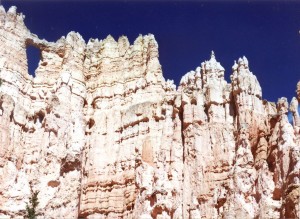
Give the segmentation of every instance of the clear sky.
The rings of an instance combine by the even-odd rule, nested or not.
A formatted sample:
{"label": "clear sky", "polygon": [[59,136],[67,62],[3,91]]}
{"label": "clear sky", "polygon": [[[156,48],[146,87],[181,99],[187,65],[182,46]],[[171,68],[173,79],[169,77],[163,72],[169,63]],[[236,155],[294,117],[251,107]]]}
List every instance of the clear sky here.
{"label": "clear sky", "polygon": [[160,60],[165,78],[174,80],[177,85],[185,73],[196,68],[202,62],[210,58],[210,51],[214,50],[217,58],[225,69],[225,76],[228,82],[234,60],[244,55],[248,58],[251,71],[257,76],[263,91],[263,98],[273,102],[284,95],[290,101],[295,94],[296,84],[300,79],[300,2],[292,1],[266,1],[262,2],[248,1],[148,1],[92,1],[86,0],[78,1],[62,1],[54,0],[50,1],[24,0],[15,1],[9,0],[0,0],[6,9],[13,5],[17,6],[19,12],[26,14],[25,23],[32,32],[49,41],[55,41],[72,30],[80,33],[87,42],[89,38],[96,38],[103,39],[110,34],[117,40],[119,36],[126,35],[132,43],[139,34],[153,33],[159,45]]}

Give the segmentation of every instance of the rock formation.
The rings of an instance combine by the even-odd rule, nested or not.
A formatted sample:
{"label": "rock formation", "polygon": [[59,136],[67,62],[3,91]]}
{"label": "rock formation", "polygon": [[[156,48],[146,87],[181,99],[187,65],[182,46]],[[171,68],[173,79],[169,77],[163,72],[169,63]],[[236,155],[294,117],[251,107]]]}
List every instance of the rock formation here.
{"label": "rock formation", "polygon": [[[210,60],[204,62],[195,70],[184,75],[177,90],[172,80],[164,80],[158,57],[158,46],[153,35],[139,36],[131,46],[126,37],[122,36],[116,41],[110,36],[103,40],[91,39],[86,43],[78,33],[72,32],[55,42],[48,42],[40,39],[29,31],[23,23],[24,16],[11,7],[7,12],[0,6],[0,176],[0,218],[23,218],[31,189],[39,192],[38,218],[224,218],[300,218],[300,124],[299,120],[300,80],[297,85],[297,97],[293,98],[290,107],[286,98],[280,98],[277,104],[262,100],[262,90],[255,76],[250,70],[247,57],[240,58],[232,67],[231,83],[226,82],[223,75],[225,71],[212,51]],[[41,57],[34,79],[28,72],[26,49],[29,45],[40,49]],[[293,115],[293,125],[288,122],[287,113],[289,109]]]}

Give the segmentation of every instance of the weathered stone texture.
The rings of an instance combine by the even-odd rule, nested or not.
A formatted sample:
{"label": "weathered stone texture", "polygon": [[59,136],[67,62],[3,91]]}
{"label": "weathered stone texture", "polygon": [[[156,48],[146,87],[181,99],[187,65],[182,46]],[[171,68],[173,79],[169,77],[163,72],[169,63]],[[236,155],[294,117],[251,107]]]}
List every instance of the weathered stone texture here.
{"label": "weathered stone texture", "polygon": [[[158,46],[153,35],[139,36],[131,46],[126,37],[122,36],[116,41],[110,36],[103,40],[91,39],[86,43],[78,33],[72,32],[55,42],[48,42],[40,39],[26,28],[23,22],[24,16],[17,13],[15,6],[6,11],[0,5],[0,218],[22,218],[25,214],[25,206],[29,199],[31,189],[40,191],[38,213],[40,218],[248,218],[300,218],[300,121],[299,116],[300,80],[297,85],[297,96],[291,100],[290,108],[286,98],[279,98],[277,105],[262,99],[262,90],[255,76],[250,70],[247,57],[240,58],[232,67],[231,84],[224,79],[225,70],[217,60],[213,51],[209,61],[202,62],[201,66],[183,76],[177,90],[172,80],[164,80],[158,57]],[[41,51],[41,59],[34,78],[29,75],[26,53],[27,46],[35,46]],[[294,123],[289,123],[287,114],[290,109]]]}

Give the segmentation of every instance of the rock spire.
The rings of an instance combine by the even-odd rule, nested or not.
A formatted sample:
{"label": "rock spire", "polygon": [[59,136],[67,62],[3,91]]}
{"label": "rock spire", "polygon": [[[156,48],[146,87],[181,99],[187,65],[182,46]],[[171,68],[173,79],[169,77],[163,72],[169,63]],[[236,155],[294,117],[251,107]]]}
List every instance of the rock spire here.
{"label": "rock spire", "polygon": [[[153,35],[139,36],[131,46],[126,36],[122,36],[117,40],[110,36],[103,40],[91,39],[86,43],[79,33],[73,32],[55,42],[42,40],[28,30],[23,22],[24,16],[13,7],[6,11],[0,6],[0,178],[0,218],[24,218],[31,191],[39,191],[37,213],[42,218],[213,218],[300,218],[300,131],[299,118],[300,80],[297,85],[296,95],[289,105],[286,98],[280,98],[276,104],[262,99],[262,89],[256,77],[251,71],[246,57],[239,58],[233,65],[229,84],[224,78],[225,70],[217,60],[213,50],[209,61],[202,62],[200,66],[184,75],[177,90],[173,81],[164,79],[158,57],[158,45]],[[28,72],[26,48],[33,45],[40,50],[41,59],[33,77]],[[293,115],[293,124],[288,123],[287,114],[290,109]]]}

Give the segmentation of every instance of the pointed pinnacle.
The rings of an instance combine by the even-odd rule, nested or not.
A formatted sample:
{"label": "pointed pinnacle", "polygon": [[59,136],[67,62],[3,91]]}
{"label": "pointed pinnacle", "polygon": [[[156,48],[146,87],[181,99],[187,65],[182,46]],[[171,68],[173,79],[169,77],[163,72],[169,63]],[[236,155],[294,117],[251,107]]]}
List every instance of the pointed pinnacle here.
{"label": "pointed pinnacle", "polygon": [[215,59],[215,54],[213,50],[211,52],[211,59]]}

